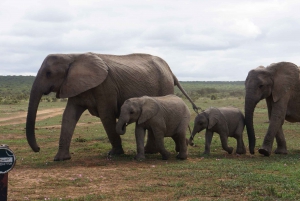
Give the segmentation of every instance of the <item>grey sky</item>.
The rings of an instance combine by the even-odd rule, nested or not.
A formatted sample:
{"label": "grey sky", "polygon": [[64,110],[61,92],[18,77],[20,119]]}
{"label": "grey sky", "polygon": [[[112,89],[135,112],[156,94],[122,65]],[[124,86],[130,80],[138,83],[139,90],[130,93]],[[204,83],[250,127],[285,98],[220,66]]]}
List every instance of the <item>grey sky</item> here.
{"label": "grey sky", "polygon": [[265,0],[253,1],[214,1],[186,0],[182,1],[174,0],[128,0],[124,1],[56,0],[47,1],[35,0],[0,0],[0,75],[36,75],[43,60],[50,53],[78,53],[91,52],[111,54],[147,53],[159,56],[167,61],[176,76],[181,80],[219,81],[223,80],[228,81],[245,80],[248,71],[260,65],[266,66],[274,62],[287,61],[300,65],[300,2],[288,0],[282,1]]}

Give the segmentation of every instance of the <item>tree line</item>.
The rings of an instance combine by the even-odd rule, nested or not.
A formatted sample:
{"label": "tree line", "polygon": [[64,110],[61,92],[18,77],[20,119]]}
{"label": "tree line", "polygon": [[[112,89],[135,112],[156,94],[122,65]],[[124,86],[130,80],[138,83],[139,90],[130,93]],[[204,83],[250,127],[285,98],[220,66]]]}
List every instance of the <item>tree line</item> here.
{"label": "tree line", "polygon": [[[208,97],[212,99],[218,99],[231,96],[236,97],[243,97],[245,92],[244,87],[244,82],[242,81],[229,82],[213,81],[205,82],[207,81],[181,81],[180,83],[192,99],[195,100],[201,97]],[[28,101],[30,96],[30,90],[36,76],[11,76],[0,76],[0,104],[17,104],[23,101]],[[47,96],[43,96],[41,101],[52,102],[58,101],[55,97],[55,93],[51,93]],[[176,86],[175,88],[175,94],[180,97],[185,98]],[[66,101],[65,99],[59,101]]]}

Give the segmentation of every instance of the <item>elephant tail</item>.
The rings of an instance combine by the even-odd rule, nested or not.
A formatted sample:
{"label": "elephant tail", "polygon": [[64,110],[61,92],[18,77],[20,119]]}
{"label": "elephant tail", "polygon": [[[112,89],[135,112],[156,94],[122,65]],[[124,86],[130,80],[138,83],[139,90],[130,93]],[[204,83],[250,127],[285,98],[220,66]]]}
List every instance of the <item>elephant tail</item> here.
{"label": "elephant tail", "polygon": [[184,89],[183,89],[176,76],[173,74],[174,84],[176,86],[180,89],[181,93],[182,92],[192,105],[193,106],[193,110],[198,114],[199,114],[198,109],[202,110],[201,108],[196,106],[195,104],[191,99]]}

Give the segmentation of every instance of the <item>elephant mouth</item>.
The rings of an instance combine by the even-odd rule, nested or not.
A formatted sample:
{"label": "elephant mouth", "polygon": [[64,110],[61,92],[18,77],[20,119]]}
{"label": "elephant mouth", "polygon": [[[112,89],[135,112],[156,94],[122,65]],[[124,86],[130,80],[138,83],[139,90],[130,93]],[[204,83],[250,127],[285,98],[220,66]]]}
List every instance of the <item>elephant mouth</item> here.
{"label": "elephant mouth", "polygon": [[129,123],[124,123],[122,127],[123,132],[126,128],[128,124]]}
{"label": "elephant mouth", "polygon": [[55,86],[51,86],[48,91],[44,93],[44,95],[48,95],[49,94],[53,91],[54,87]]}

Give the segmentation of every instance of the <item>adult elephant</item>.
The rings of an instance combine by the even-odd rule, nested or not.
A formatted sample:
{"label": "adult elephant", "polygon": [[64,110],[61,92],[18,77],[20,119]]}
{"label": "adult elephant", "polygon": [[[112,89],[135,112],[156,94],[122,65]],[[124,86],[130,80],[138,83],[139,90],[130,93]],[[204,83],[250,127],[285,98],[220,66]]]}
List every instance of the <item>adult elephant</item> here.
{"label": "adult elephant", "polygon": [[[162,59],[155,56],[144,54],[133,54],[121,56],[97,54],[93,53],[86,53],[82,54],[52,54],[47,56],[43,62],[38,72],[32,87],[29,102],[26,126],[26,134],[28,142],[33,151],[38,152],[40,149],[36,142],[35,133],[35,123],[38,106],[42,95],[46,95],[52,92],[56,92],[57,98],[69,98],[63,115],[58,152],[53,160],[57,161],[62,160],[67,160],[71,158],[69,151],[71,139],[77,122],[84,111],[87,109],[91,114],[100,118],[105,129],[112,147],[109,154],[120,154],[124,153],[121,142],[121,138],[116,132],[116,120],[120,113],[120,108],[124,101],[133,97],[139,97],[144,95],[153,96],[160,96],[174,93],[174,86],[175,84],[192,103],[191,100],[182,88],[166,62]],[[148,153],[153,153],[157,152],[153,136],[150,135],[145,148]],[[194,109],[198,108],[192,102]]]}
{"label": "adult elephant", "polygon": [[246,93],[245,100],[245,124],[246,124],[249,142],[249,149],[251,154],[254,154],[255,140],[255,134],[253,124],[253,113],[257,103],[262,99],[266,99],[269,119],[269,126],[264,139],[262,147],[259,149],[259,153],[268,156],[271,154],[274,137],[276,138],[277,145],[276,154],[287,154],[287,149],[282,126],[285,120],[292,122],[300,122],[300,92],[299,69],[295,64],[287,62],[281,62],[279,63],[272,64],[266,68],[262,66],[252,70],[249,72],[245,82]]}

